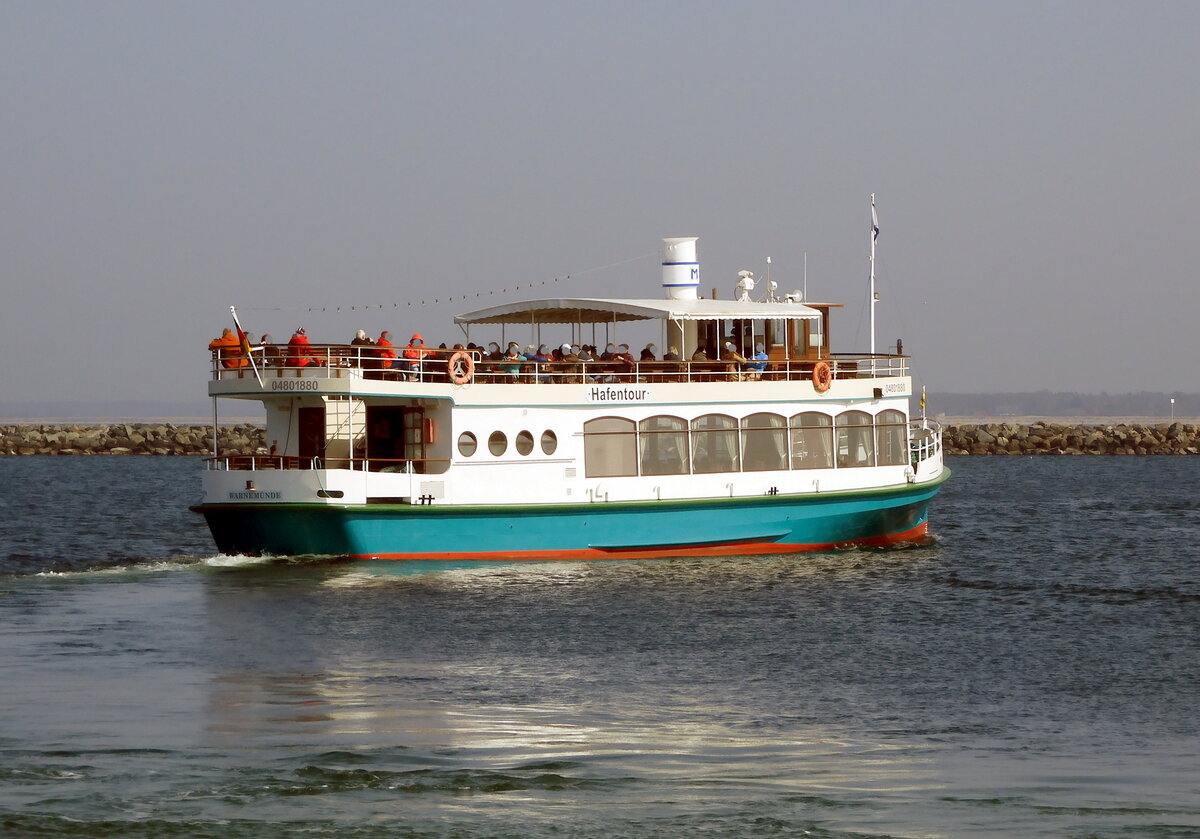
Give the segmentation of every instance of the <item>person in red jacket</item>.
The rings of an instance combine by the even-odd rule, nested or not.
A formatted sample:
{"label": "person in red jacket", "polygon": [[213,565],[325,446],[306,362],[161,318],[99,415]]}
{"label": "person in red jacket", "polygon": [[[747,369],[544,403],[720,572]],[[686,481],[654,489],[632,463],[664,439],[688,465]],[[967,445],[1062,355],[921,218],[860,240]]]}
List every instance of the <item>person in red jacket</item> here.
{"label": "person in red jacket", "polygon": [[423,358],[431,352],[424,347],[422,336],[418,333],[414,333],[403,352],[405,360],[405,368],[409,371],[409,380],[416,380],[420,378]]}
{"label": "person in red jacket", "polygon": [[375,344],[375,353],[379,360],[377,368],[386,370],[391,368],[397,356],[394,346],[390,341],[390,332],[385,330],[381,334]]}
{"label": "person in red jacket", "polygon": [[284,366],[301,368],[313,364],[320,364],[319,360],[316,356],[303,327],[298,327],[291,337],[288,343],[288,350]]}

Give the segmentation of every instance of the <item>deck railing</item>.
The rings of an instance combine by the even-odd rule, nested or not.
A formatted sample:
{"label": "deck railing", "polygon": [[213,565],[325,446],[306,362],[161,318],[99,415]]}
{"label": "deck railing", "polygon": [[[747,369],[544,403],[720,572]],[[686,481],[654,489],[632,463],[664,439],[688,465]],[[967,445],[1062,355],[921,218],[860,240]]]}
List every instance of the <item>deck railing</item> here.
{"label": "deck railing", "polygon": [[[460,352],[471,357],[473,370],[468,382],[480,384],[544,383],[577,384],[680,382],[811,380],[817,363],[828,363],[833,379],[891,377],[908,375],[908,356],[891,354],[834,354],[821,359],[766,360],[739,362],[723,359],[699,361],[649,361],[629,363],[620,361],[552,361],[548,362],[486,359],[481,352],[434,349],[415,360],[402,357],[404,347],[396,348],[398,359],[380,359],[374,348],[339,345],[311,345],[303,356],[289,357],[287,347],[276,347],[278,354],[266,354],[255,347],[254,364],[263,379],[313,378],[354,378],[435,383],[452,382],[451,358]],[[227,349],[224,356],[212,352],[211,368],[213,380],[255,377],[249,360],[242,354],[231,355]]]}
{"label": "deck railing", "polygon": [[924,418],[911,420],[909,424],[909,437],[910,459],[913,466],[938,455],[942,446],[942,430],[940,424],[935,421]]}

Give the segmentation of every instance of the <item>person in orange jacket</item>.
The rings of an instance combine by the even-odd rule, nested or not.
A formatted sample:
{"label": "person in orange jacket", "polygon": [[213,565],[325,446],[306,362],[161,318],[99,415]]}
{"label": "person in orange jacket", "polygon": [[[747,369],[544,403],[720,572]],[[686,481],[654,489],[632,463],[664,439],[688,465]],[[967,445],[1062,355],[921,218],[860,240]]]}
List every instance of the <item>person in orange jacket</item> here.
{"label": "person in orange jacket", "polygon": [[223,367],[229,369],[235,369],[247,366],[249,362],[242,352],[240,342],[238,338],[231,329],[225,328],[220,337],[210,342],[208,346],[210,350],[217,352]]}
{"label": "person in orange jacket", "polygon": [[390,369],[393,365],[394,361],[397,356],[394,346],[390,341],[390,332],[385,330],[381,334],[375,344],[375,353],[379,360],[378,365],[379,369]]}
{"label": "person in orange jacket", "polygon": [[403,355],[406,360],[406,367],[410,375],[410,380],[415,380],[419,378],[424,357],[432,352],[424,347],[422,336],[418,333],[413,333],[409,343],[403,351]]}
{"label": "person in orange jacket", "polygon": [[319,360],[316,356],[303,327],[298,327],[291,337],[288,343],[288,350],[284,366],[301,368],[313,364],[320,364]]}

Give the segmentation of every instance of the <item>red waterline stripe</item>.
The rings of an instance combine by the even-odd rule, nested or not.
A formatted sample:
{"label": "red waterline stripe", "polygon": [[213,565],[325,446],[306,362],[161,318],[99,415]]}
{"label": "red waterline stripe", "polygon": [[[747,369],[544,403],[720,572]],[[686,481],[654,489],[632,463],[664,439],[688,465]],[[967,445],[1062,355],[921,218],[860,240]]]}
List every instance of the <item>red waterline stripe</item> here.
{"label": "red waterline stripe", "polygon": [[605,550],[589,548],[558,550],[524,551],[519,555],[501,552],[408,553],[399,554],[355,554],[351,557],[357,559],[398,560],[491,560],[636,559],[709,556],[755,555],[820,551],[856,546],[877,547],[918,540],[927,534],[928,521],[908,531],[846,542],[803,544],[791,543],[757,542],[670,548],[638,548]]}

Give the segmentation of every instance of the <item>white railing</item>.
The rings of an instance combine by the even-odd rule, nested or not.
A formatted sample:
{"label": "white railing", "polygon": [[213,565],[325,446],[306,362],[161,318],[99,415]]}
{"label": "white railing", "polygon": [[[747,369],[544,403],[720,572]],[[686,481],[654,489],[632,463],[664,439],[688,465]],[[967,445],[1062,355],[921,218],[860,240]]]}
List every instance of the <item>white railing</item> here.
{"label": "white railing", "polygon": [[926,418],[911,420],[909,426],[909,435],[910,461],[914,467],[921,462],[940,455],[942,447],[942,430],[940,424]]}
{"label": "white railing", "polygon": [[[472,383],[616,383],[744,381],[811,381],[816,364],[828,363],[833,380],[908,376],[908,357],[903,355],[835,354],[823,359],[736,361],[727,360],[626,362],[618,360],[568,361],[495,360],[486,358],[480,351],[465,351],[473,360]],[[288,355],[288,347],[274,347],[275,354],[254,349],[254,365],[262,379],[315,378],[356,378],[444,383],[451,381],[449,359],[459,350],[425,350],[424,358],[412,359],[403,358],[404,347],[395,348],[396,358],[381,358],[375,348],[339,345],[311,345],[300,355]],[[227,349],[224,356],[212,353],[211,370],[214,381],[255,377],[249,358]]]}

